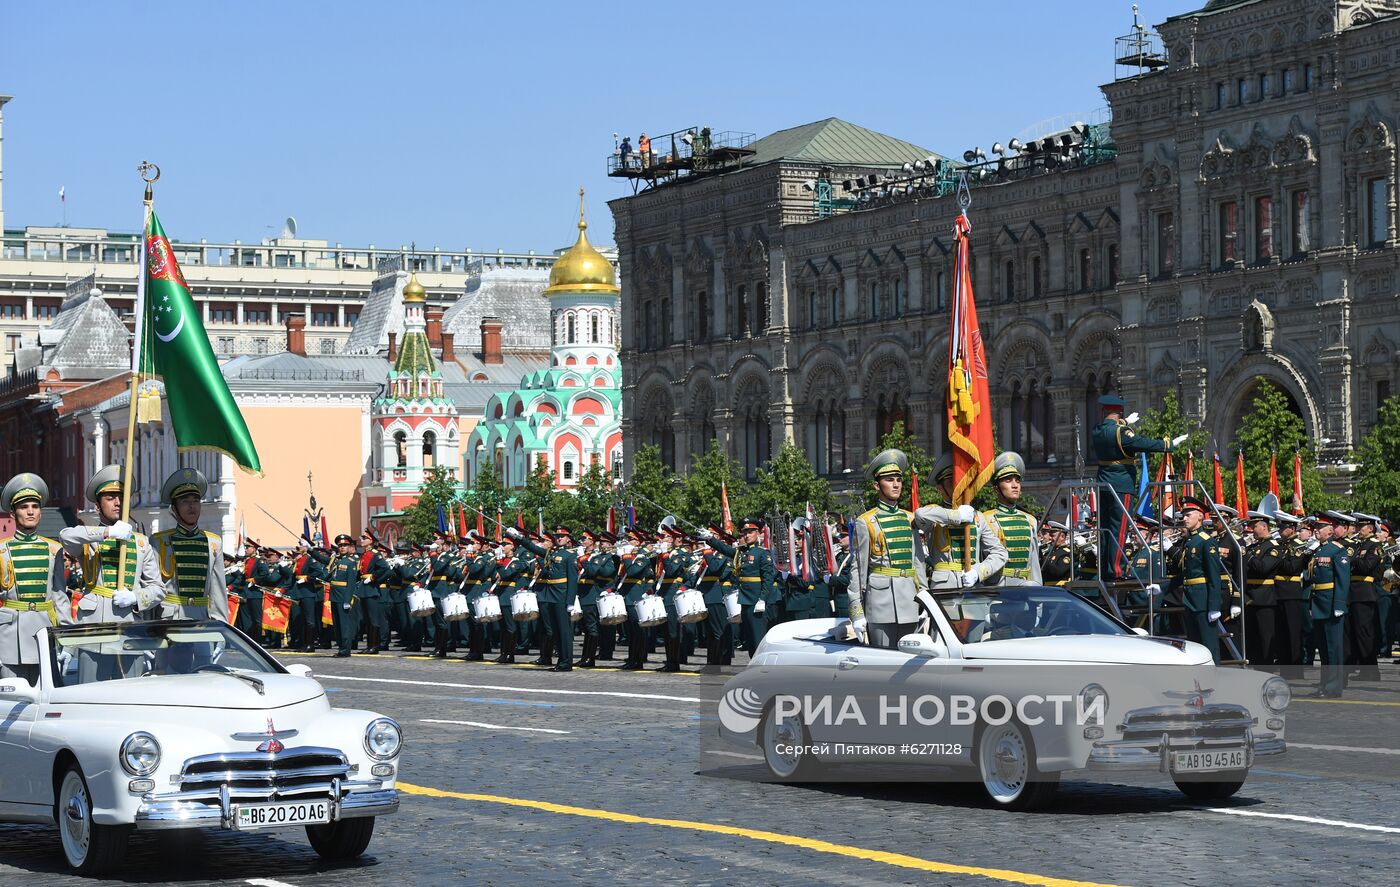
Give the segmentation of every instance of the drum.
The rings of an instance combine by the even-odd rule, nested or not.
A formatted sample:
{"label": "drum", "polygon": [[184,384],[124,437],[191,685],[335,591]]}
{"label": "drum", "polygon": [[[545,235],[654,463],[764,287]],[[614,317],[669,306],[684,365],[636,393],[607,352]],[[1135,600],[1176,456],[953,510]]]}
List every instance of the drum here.
{"label": "drum", "polygon": [[416,619],[430,616],[435,612],[436,608],[431,592],[421,587],[416,587],[408,593],[407,602],[411,616]]}
{"label": "drum", "polygon": [[728,617],[728,621],[732,624],[739,624],[742,619],[742,609],[739,600],[739,593],[735,590],[724,595],[724,602]]}
{"label": "drum", "polygon": [[513,594],[511,600],[511,608],[513,619],[517,622],[525,622],[537,620],[539,616],[537,597],[533,591],[526,589],[520,589]]}
{"label": "drum", "polygon": [[620,624],[626,621],[627,617],[625,601],[623,595],[609,592],[600,595],[598,601],[599,623],[605,625],[613,625]]}
{"label": "drum", "polygon": [[568,609],[569,618],[571,622],[577,622],[581,620],[583,614],[581,605],[577,599],[575,599]]}
{"label": "drum", "polygon": [[442,600],[444,617],[446,621],[464,621],[470,614],[470,609],[465,595],[459,592],[454,592],[445,596]]}
{"label": "drum", "polygon": [[642,627],[652,627],[666,623],[667,619],[664,602],[660,595],[645,595],[634,604],[638,623]]}
{"label": "drum", "polygon": [[502,616],[499,598],[493,594],[487,594],[477,598],[472,602],[476,621],[480,623],[488,623],[500,621]]}
{"label": "drum", "polygon": [[675,596],[675,606],[679,622],[685,624],[694,623],[704,620],[708,614],[707,606],[704,601],[703,593],[695,589],[686,589]]}

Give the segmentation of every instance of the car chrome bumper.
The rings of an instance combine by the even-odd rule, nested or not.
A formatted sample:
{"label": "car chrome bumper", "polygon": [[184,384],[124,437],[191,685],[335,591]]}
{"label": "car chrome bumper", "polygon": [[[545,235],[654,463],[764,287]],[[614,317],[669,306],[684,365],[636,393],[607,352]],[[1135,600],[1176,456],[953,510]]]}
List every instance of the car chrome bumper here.
{"label": "car chrome bumper", "polygon": [[1246,753],[1246,768],[1252,766],[1256,757],[1283,754],[1286,750],[1286,742],[1272,733],[1255,735],[1251,733],[1243,743],[1237,740],[1227,741],[1194,740],[1164,735],[1155,740],[1126,740],[1097,742],[1091,750],[1085,768],[1096,770],[1153,770],[1164,773],[1171,773],[1171,755],[1177,752],[1206,751],[1226,751],[1243,748]]}
{"label": "car chrome bumper", "polygon": [[233,829],[237,802],[258,803],[264,802],[317,800],[329,796],[332,804],[331,821],[396,813],[399,807],[399,791],[393,788],[382,788],[382,782],[374,780],[362,782],[348,782],[328,787],[326,792],[300,792],[274,798],[266,796],[234,798],[227,790],[220,791],[218,799],[191,800],[165,795],[148,794],[144,796],[135,818],[136,828],[144,830],[195,828],[216,828]]}

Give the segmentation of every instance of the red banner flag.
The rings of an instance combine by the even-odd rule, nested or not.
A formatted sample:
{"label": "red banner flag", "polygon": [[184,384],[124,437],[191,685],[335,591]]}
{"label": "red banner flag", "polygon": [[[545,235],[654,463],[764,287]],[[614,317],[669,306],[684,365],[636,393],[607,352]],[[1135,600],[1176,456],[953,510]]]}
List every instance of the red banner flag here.
{"label": "red banner flag", "polygon": [[1294,471],[1293,504],[1293,513],[1297,516],[1302,516],[1305,514],[1303,498],[1302,480],[1301,473],[1302,469],[1301,456],[1301,451],[1295,452]]}
{"label": "red banner flag", "polygon": [[[237,593],[228,595],[228,614],[227,625],[236,625],[238,611],[242,601],[241,597]],[[74,603],[75,609],[74,617],[76,620],[76,602]]]}
{"label": "red banner flag", "polygon": [[722,528],[726,534],[733,535],[733,524],[729,501],[727,495],[727,486],[726,482],[722,481],[721,488]]}
{"label": "red banner flag", "polygon": [[1277,472],[1276,453],[1271,453],[1269,477],[1269,492],[1278,498],[1280,490]]}
{"label": "red banner flag", "polygon": [[617,525],[616,510],[615,506],[609,506],[606,519],[606,531],[610,534],[615,535],[617,531]]}
{"label": "red banner flag", "polygon": [[918,510],[920,506],[918,487],[918,479],[917,470],[911,469],[911,510]]}
{"label": "red banner flag", "polygon": [[1236,503],[1235,507],[1241,518],[1247,518],[1249,511],[1244,472],[1244,463],[1242,450],[1237,450],[1236,479]]}
{"label": "red banner flag", "polygon": [[956,244],[954,274],[954,294],[949,345],[947,407],[954,468],[952,498],[953,506],[969,504],[992,474],[994,463],[992,420],[985,351],[977,316],[969,262],[970,221],[961,213],[954,222]]}
{"label": "red banner flag", "polygon": [[837,573],[835,558],[835,543],[832,525],[824,519],[822,526],[822,531],[825,535],[825,572],[833,575]]}
{"label": "red banner flag", "polygon": [[1188,456],[1183,475],[1183,481],[1188,484],[1192,484],[1195,480],[1194,473],[1194,454],[1188,450]]}
{"label": "red banner flag", "polygon": [[290,597],[275,592],[265,591],[263,597],[263,608],[261,624],[264,630],[280,634],[287,634],[292,602]]}
{"label": "red banner flag", "polygon": [[524,531],[525,527],[523,521],[523,509],[517,509],[517,529]]}
{"label": "red banner flag", "polygon": [[479,511],[477,511],[476,527],[476,531],[478,535],[484,538],[485,537],[484,528],[484,522],[485,516]]}
{"label": "red banner flag", "polygon": [[1213,502],[1217,505],[1223,503],[1223,487],[1221,465],[1220,459],[1218,453],[1214,454]]}
{"label": "red banner flag", "polygon": [[[1166,452],[1160,465],[1157,480],[1160,484],[1174,479],[1174,470],[1171,452]],[[1172,486],[1168,484],[1160,487],[1162,500],[1160,513],[1164,515],[1174,507],[1174,496]]]}

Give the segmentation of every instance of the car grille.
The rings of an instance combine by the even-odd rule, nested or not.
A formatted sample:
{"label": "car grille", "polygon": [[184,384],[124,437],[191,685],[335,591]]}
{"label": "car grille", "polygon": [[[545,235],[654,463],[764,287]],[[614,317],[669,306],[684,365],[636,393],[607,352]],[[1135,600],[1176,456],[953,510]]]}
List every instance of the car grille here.
{"label": "car grille", "polygon": [[310,793],[325,794],[335,780],[346,781],[351,771],[347,758],[338,750],[318,747],[287,748],[279,753],[254,752],[214,754],[187,759],[178,775],[172,777],[177,797],[183,800],[216,799],[224,789],[235,799],[264,798],[268,800]]}
{"label": "car grille", "polygon": [[1213,743],[1218,742],[1243,742],[1255,721],[1246,707],[1230,704],[1216,704],[1198,707],[1186,705],[1161,706],[1137,709],[1128,712],[1120,726],[1122,739],[1128,741],[1159,741],[1164,734],[1171,740]]}

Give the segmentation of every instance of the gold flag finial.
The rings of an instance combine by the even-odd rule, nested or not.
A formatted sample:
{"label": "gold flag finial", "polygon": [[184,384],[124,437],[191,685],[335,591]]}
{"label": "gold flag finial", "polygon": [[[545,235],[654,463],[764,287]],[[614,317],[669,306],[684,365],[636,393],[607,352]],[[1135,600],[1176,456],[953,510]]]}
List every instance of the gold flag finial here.
{"label": "gold flag finial", "polygon": [[580,206],[580,217],[578,226],[581,231],[586,229],[587,225],[585,218],[585,201],[584,197],[585,193],[585,189],[581,186],[579,190]]}

